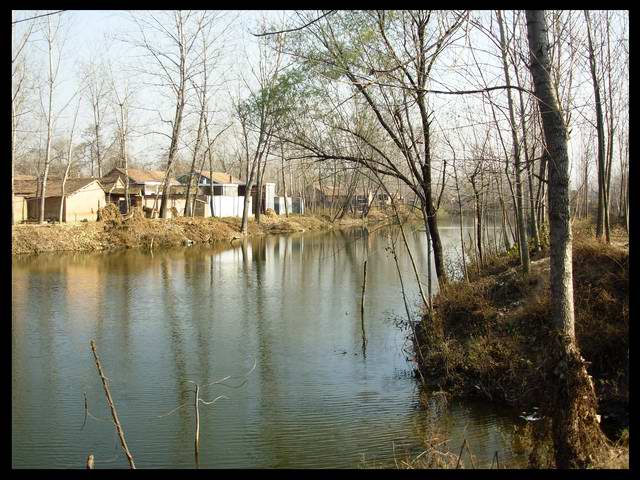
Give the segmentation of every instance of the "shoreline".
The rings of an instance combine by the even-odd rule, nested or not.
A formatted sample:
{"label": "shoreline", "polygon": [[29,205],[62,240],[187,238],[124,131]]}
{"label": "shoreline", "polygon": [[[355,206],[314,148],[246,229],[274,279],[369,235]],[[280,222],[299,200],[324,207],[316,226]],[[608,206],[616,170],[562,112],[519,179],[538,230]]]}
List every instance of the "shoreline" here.
{"label": "shoreline", "polygon": [[241,219],[233,217],[220,218],[180,217],[168,219],[149,219],[136,211],[124,220],[119,214],[109,216],[95,222],[84,222],[69,224],[21,224],[12,226],[12,256],[24,256],[60,252],[102,252],[106,253],[127,249],[149,249],[188,246],[200,244],[212,244],[265,235],[297,233],[379,225],[394,222],[394,217],[382,211],[372,210],[366,219],[355,217],[345,217],[332,223],[327,216],[290,214],[289,217],[262,215],[259,225],[252,216],[249,221],[247,235],[242,235],[240,228]]}
{"label": "shoreline", "polygon": [[[549,445],[547,418],[551,416],[553,407],[548,400],[551,394],[549,349],[551,335],[549,294],[549,252],[538,252],[532,256],[530,275],[523,277],[519,270],[519,256],[516,249],[489,259],[479,274],[473,266],[469,283],[462,281],[453,282],[434,297],[434,312],[431,319],[426,313],[417,326],[413,341],[418,369],[429,387],[442,390],[454,398],[481,398],[520,409],[525,425],[520,433],[534,466],[545,467],[552,465],[547,455],[542,453]],[[574,237],[573,258],[575,313],[577,341],[594,382],[602,428],[616,449],[626,450],[628,458],[629,394],[628,382],[629,368],[628,251],[623,240],[606,245],[581,232]],[[617,461],[610,465],[619,468]]]}

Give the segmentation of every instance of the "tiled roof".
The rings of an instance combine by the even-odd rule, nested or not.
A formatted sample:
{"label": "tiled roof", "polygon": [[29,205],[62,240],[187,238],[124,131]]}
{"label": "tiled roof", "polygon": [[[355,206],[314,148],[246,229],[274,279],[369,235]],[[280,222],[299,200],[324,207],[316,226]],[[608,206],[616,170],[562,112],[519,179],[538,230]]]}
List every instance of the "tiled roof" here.
{"label": "tiled roof", "polygon": [[[69,195],[94,182],[97,182],[96,187],[102,189],[99,181],[95,178],[68,178],[65,183],[65,195]],[[15,193],[23,196],[32,197],[36,196],[37,190],[37,180],[16,180],[14,183],[14,189]],[[60,196],[62,192],[62,180],[59,178],[52,178],[47,181],[45,193],[45,197],[51,197]]]}
{"label": "tiled roof", "polygon": [[196,172],[210,179],[213,183],[222,184],[237,184],[244,185],[245,182],[229,174],[224,172],[208,171],[204,171],[200,172]]}
{"label": "tiled roof", "polygon": [[[127,171],[128,177],[135,183],[142,184],[146,182],[162,182],[164,179],[165,171],[161,170],[148,170],[132,168],[128,168]],[[170,178],[169,185],[178,185],[179,183],[174,178]],[[122,168],[114,168],[123,175],[125,174],[125,170]]]}

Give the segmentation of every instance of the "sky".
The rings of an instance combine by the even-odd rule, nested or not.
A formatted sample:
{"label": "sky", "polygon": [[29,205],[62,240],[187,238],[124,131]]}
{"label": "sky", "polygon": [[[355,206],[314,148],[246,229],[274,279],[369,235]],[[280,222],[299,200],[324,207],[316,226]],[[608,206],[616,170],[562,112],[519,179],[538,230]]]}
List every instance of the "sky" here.
{"label": "sky", "polygon": [[[136,93],[131,114],[131,121],[134,131],[129,144],[132,155],[144,164],[158,161],[168,146],[167,136],[151,132],[168,131],[160,120],[159,109],[164,119],[172,118],[172,106],[169,91],[147,86],[147,79],[130,70],[139,64],[136,53],[124,39],[135,36],[136,26],[132,21],[130,12],[122,10],[68,10],[56,15],[64,24],[65,39],[62,45],[60,75],[56,87],[54,111],[61,111],[56,126],[59,134],[69,131],[75,105],[75,94],[81,84],[79,72],[82,62],[99,56],[113,65],[114,76],[120,81],[128,80]],[[227,33],[225,46],[219,69],[220,86],[213,99],[213,108],[219,112],[213,123],[221,129],[228,121],[232,95],[245,88],[239,77],[251,78],[249,65],[255,64],[258,53],[258,41],[249,31],[256,31],[259,20],[264,16],[271,22],[293,14],[285,11],[263,11],[245,10],[225,12],[226,18],[233,21]],[[446,84],[435,84],[433,88],[469,88],[474,81],[478,82],[478,74],[464,65],[469,59],[464,50],[450,49],[443,61],[436,64],[439,78],[445,79]],[[434,99],[438,119],[444,127],[465,124],[459,112],[463,113],[471,105],[479,105],[479,99],[472,96],[441,96]],[[46,52],[40,35],[35,34],[26,54],[27,60],[34,72],[46,66]],[[91,113],[88,101],[82,101],[77,125],[90,124]],[[582,136],[573,134],[570,146],[575,160],[582,154]],[[501,84],[500,71],[486,69],[487,82]],[[14,11],[14,19],[28,18],[44,11]],[[591,102],[592,91],[587,81],[581,101]],[[30,22],[16,24],[16,36],[20,33]],[[476,37],[478,52],[484,48],[482,37]],[[191,128],[194,119],[192,115],[186,119],[186,129]],[[73,102],[62,108],[73,97]],[[458,67],[463,73],[456,74]],[[471,72],[477,78],[471,79]]]}
{"label": "sky", "polygon": [[[60,132],[70,130],[76,103],[76,93],[80,83],[80,67],[82,63],[98,56],[115,66],[113,75],[120,79],[128,78],[133,84],[136,92],[133,106],[131,123],[135,130],[148,130],[149,124],[158,123],[158,114],[147,107],[151,105],[162,108],[164,118],[171,118],[173,107],[167,97],[166,89],[164,95],[158,95],[158,89],[143,86],[145,80],[129,72],[129,66],[136,64],[135,51],[123,39],[136,33],[136,28],[128,11],[118,10],[68,10],[59,14],[64,33],[60,54],[60,69],[54,97],[54,111],[61,111],[55,128]],[[241,75],[250,76],[248,66],[257,53],[257,40],[250,33],[263,15],[272,18],[283,13],[271,11],[230,11],[225,13],[226,17],[233,20],[227,36],[225,54],[221,60],[220,72],[227,78],[234,78]],[[139,135],[134,134],[130,146],[134,157],[154,159],[166,148],[166,137],[151,134]],[[32,68],[40,70],[44,79],[47,59],[46,47],[41,34],[32,35],[27,57]],[[78,116],[77,125],[88,124],[92,115],[88,101],[82,101]],[[222,92],[215,99],[215,110],[229,110],[229,94]],[[21,10],[14,12],[14,19],[28,18],[44,12]],[[29,22],[21,22],[16,33],[18,37]],[[227,82],[222,90],[236,87]],[[159,99],[167,100],[163,106],[158,105]],[[46,18],[37,21],[43,22]]]}

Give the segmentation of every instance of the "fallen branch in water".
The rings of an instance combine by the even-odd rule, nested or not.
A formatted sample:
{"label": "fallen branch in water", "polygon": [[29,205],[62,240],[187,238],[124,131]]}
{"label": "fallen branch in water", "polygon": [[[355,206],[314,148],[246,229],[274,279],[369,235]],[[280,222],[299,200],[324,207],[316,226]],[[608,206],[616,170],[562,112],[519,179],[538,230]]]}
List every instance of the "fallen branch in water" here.
{"label": "fallen branch in water", "polygon": [[364,306],[366,290],[367,265],[367,261],[365,259],[363,269],[363,280],[361,302],[361,319],[362,339],[362,343],[363,355],[366,350],[366,345],[367,341],[366,336],[364,324]]}
{"label": "fallen branch in water", "polygon": [[121,445],[126,456],[131,469],[136,469],[135,464],[132,456],[128,448],[124,435],[124,433],[119,420],[117,414],[107,383],[107,381],[103,373],[96,350],[96,345],[94,340],[91,340],[91,347],[98,371],[103,385],[107,400],[120,441]]}

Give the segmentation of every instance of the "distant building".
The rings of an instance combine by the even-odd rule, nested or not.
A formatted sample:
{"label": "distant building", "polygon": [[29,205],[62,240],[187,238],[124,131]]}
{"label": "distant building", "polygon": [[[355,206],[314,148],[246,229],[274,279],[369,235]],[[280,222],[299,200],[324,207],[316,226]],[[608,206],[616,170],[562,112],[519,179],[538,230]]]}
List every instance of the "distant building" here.
{"label": "distant building", "polygon": [[[35,194],[37,182],[37,177],[30,175],[14,174],[14,181],[13,210],[13,222],[16,224],[27,221],[28,217],[27,208],[27,194]],[[23,191],[19,191],[21,182],[31,182],[32,187],[27,188],[27,193]]]}
{"label": "distant building", "polygon": [[[97,217],[97,210],[105,205],[105,195],[101,184],[96,178],[70,178],[65,181],[64,198],[62,196],[62,180],[58,178],[48,178],[45,194],[45,209],[44,216],[45,220],[69,222],[88,221],[95,221]],[[36,222],[39,218],[40,204],[41,198],[38,197],[38,179],[14,179],[14,191],[17,197],[23,197],[26,204],[26,219]],[[62,218],[60,218],[60,206],[62,202]]]}
{"label": "distant building", "polygon": [[[204,191],[208,194],[213,195],[222,195],[233,196],[244,195],[244,187],[246,183],[228,173],[212,171],[204,171],[194,172],[194,182],[199,181],[198,185],[202,187],[214,188],[212,191]],[[191,177],[190,172],[176,177],[179,182],[186,185]]]}
{"label": "distant building", "polygon": [[[223,172],[208,171],[195,172],[193,178],[193,185],[198,184],[200,192],[206,197],[202,201],[206,203],[208,213],[205,208],[200,216],[198,209],[198,201],[195,213],[197,216],[234,217],[241,217],[244,206],[244,196],[246,188],[246,183],[231,175]],[[182,183],[185,190],[190,178],[192,178],[190,173],[178,176],[177,180]],[[249,209],[250,214],[252,205],[250,199]]]}
{"label": "distant building", "polygon": [[[132,207],[142,207],[149,216],[154,207],[159,212],[161,203],[162,187],[165,176],[165,172],[161,170],[148,170],[128,168],[126,174],[123,168],[115,167],[99,180],[104,186],[105,197],[108,202],[116,204],[122,212],[126,212],[125,183],[128,176],[129,182],[129,199]],[[182,185],[174,178],[170,177],[168,181],[169,190],[168,217],[173,216],[172,209],[182,215],[185,204],[185,195],[182,191]]]}

